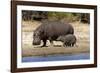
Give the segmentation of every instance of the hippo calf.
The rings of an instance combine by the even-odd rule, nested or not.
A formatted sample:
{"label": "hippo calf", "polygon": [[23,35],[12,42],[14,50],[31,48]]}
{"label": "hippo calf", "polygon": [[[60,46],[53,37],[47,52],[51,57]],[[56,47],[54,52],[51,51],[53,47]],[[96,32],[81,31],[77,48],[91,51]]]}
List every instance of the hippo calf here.
{"label": "hippo calf", "polygon": [[33,38],[33,43],[31,44],[36,45],[40,45],[41,43],[41,41],[43,41],[43,45],[41,47],[47,46],[46,45],[47,39],[48,41],[49,39],[50,43],[54,43],[52,42],[55,41],[59,36],[64,35],[70,34],[74,34],[74,29],[71,24],[67,24],[69,23],[65,24],[59,21],[45,21],[43,22],[42,23],[39,27],[37,27],[35,31],[34,29]]}
{"label": "hippo calf", "polygon": [[76,41],[76,36],[72,34],[68,34],[68,35],[59,36],[57,39],[57,41],[59,41],[63,42],[63,46],[74,46],[75,45],[77,40]]}

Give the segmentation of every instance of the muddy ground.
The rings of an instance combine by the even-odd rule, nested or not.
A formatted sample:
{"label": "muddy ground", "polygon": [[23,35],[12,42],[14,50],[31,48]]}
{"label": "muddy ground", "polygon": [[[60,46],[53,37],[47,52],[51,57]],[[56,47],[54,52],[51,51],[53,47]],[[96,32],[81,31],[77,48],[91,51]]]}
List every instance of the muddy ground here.
{"label": "muddy ground", "polygon": [[49,47],[42,47],[42,48],[40,47],[42,44],[38,46],[34,46],[32,45],[33,37],[32,38],[33,34],[33,32],[40,24],[41,26],[41,22],[33,21],[22,21],[22,56],[41,56],[52,55],[63,54],[67,54],[82,53],[88,52],[90,51],[89,46],[89,24],[82,23],[78,22],[71,23],[74,28],[75,32],[75,36],[77,37],[77,41],[76,46],[72,47],[64,47],[62,46],[62,42],[58,42],[54,41],[54,46],[51,46],[48,40],[47,42],[47,46]]}

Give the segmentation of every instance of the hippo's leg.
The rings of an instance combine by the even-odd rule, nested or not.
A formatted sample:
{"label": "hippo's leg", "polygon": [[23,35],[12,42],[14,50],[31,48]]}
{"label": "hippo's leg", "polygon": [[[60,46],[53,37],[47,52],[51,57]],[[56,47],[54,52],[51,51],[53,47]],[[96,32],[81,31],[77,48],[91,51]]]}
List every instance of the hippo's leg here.
{"label": "hippo's leg", "polygon": [[46,47],[46,41],[48,40],[43,40],[43,45],[40,47]]}
{"label": "hippo's leg", "polygon": [[66,47],[65,43],[64,45],[63,43],[63,47]]}
{"label": "hippo's leg", "polygon": [[72,43],[72,48],[74,45],[74,43]]}
{"label": "hippo's leg", "polygon": [[69,46],[69,42],[65,41],[65,47],[68,47]]}
{"label": "hippo's leg", "polygon": [[63,47],[66,47],[67,45],[67,43],[65,42],[63,42]]}
{"label": "hippo's leg", "polygon": [[52,47],[53,45],[53,40],[50,40],[50,43]]}
{"label": "hippo's leg", "polygon": [[53,45],[53,41],[51,37],[49,37],[49,40],[52,47]]}
{"label": "hippo's leg", "polygon": [[69,42],[66,42],[66,47],[69,47]]}
{"label": "hippo's leg", "polygon": [[74,44],[71,42],[69,44],[70,47],[73,47]]}

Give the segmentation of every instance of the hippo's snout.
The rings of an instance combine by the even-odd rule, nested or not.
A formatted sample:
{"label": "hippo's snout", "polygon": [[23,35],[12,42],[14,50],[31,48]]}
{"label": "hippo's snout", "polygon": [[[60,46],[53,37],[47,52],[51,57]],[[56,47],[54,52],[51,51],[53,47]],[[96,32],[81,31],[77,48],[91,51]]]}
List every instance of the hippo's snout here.
{"label": "hippo's snout", "polygon": [[33,42],[32,45],[40,45],[40,43],[37,43]]}
{"label": "hippo's snout", "polygon": [[39,40],[33,40],[33,43],[31,44],[36,45],[40,45],[41,43],[41,41]]}

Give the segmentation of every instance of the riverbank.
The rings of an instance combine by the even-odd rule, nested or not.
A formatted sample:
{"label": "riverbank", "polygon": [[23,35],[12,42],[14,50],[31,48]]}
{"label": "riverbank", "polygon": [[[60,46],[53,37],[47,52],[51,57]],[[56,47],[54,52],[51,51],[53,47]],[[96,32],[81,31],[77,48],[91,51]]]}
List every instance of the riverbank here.
{"label": "riverbank", "polygon": [[32,46],[29,47],[28,45],[25,50],[25,47],[22,51],[22,55],[23,57],[28,56],[46,56],[51,55],[55,55],[59,54],[57,55],[62,54],[69,54],[82,53],[87,53],[88,52],[89,54],[90,49],[89,51],[89,47],[85,46],[82,47],[82,46],[68,47],[59,47],[61,46],[57,47],[50,46],[46,47],[42,47],[42,48],[38,46],[33,47],[35,46],[32,47]]}
{"label": "riverbank", "polygon": [[33,22],[29,21],[23,21],[22,24],[22,55],[23,57],[32,56],[44,56],[62,54],[67,54],[82,53],[86,53],[90,51],[90,47],[89,43],[90,45],[89,39],[90,35],[89,37],[89,24],[86,24],[78,22],[71,23],[71,24],[74,28],[74,33],[77,38],[77,42],[76,45],[78,46],[70,47],[61,47],[62,43],[60,42],[58,42],[54,41],[54,45],[56,46],[51,46],[49,41],[47,41],[47,46],[49,47],[38,47],[40,46],[44,43],[42,41],[41,45],[37,46],[32,45],[33,37],[33,32],[37,27],[41,25],[41,23],[36,21]]}

